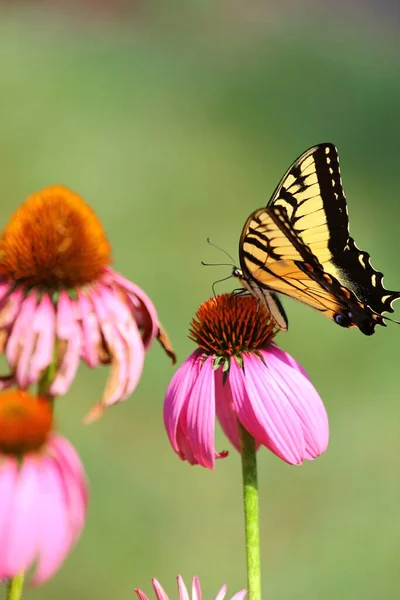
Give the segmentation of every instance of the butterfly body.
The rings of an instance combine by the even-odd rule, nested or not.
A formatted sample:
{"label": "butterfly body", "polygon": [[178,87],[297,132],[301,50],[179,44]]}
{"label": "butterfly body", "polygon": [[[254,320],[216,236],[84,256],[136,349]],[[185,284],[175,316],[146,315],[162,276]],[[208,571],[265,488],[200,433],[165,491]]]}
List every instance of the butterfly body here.
{"label": "butterfly body", "polygon": [[359,250],[349,234],[347,205],[342,186],[336,148],[331,144],[321,144],[308,150],[299,157],[283,177],[267,206],[252,213],[245,224],[240,240],[239,251],[241,269],[234,269],[233,275],[237,277],[246,289],[266,304],[278,327],[287,330],[287,318],[275,293],[280,293],[294,298],[318,310],[343,327],[357,327],[366,335],[372,335],[377,324],[385,326],[383,311],[393,312],[392,302],[400,297],[400,292],[386,290],[383,285],[383,274],[372,268],[368,253]]}

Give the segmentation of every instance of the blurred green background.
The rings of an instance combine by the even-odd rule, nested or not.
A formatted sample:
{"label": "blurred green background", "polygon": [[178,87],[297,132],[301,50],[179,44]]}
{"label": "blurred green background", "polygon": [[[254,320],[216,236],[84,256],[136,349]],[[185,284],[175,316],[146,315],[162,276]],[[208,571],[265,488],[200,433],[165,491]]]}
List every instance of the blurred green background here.
{"label": "blurred green background", "polygon": [[[204,268],[199,261],[226,262],[223,255],[206,244],[206,236],[236,256],[240,232],[249,212],[265,204],[284,171],[299,153],[317,142],[332,141],[338,146],[354,237],[360,247],[371,252],[374,266],[385,271],[387,287],[400,288],[399,228],[400,94],[399,8],[391,2],[289,2],[234,1],[208,2],[93,2],[0,3],[0,103],[1,219],[4,224],[18,204],[35,189],[61,182],[82,194],[103,220],[113,247],[114,267],[143,287],[154,301],[182,362],[195,346],[186,338],[188,325],[199,304],[210,296],[212,282],[229,274],[229,267]],[[290,468],[264,449],[259,453],[262,529],[263,597],[277,600],[396,599],[400,593],[399,329],[392,325],[368,339],[357,330],[344,330],[295,301],[285,301],[291,329],[277,338],[282,347],[291,352],[308,370],[328,409],[332,437],[328,452],[316,462]],[[79,544],[53,579],[42,588],[26,590],[28,599],[133,600],[135,587],[151,591],[150,579],[155,575],[175,598],[175,575],[200,575],[205,599],[212,598],[224,581],[232,593],[245,585],[240,462],[235,450],[211,472],[180,462],[169,446],[162,424],[163,395],[174,369],[156,343],[147,356],[143,377],[132,398],[106,413],[101,421],[87,428],[80,421],[100,396],[108,370],[82,369],[69,394],[57,403],[58,427],[79,449],[90,479],[92,496],[88,521]],[[230,448],[218,430],[217,449]],[[235,287],[231,280],[217,288],[221,293]]]}

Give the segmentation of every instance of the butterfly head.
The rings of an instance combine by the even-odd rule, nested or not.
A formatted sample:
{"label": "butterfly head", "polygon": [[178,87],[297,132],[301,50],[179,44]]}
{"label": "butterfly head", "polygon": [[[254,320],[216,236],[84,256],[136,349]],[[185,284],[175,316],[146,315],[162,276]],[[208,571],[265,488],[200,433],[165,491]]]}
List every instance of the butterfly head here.
{"label": "butterfly head", "polygon": [[231,276],[235,278],[240,280],[240,281],[244,280],[244,276],[242,270],[235,266],[233,266],[232,272]]}

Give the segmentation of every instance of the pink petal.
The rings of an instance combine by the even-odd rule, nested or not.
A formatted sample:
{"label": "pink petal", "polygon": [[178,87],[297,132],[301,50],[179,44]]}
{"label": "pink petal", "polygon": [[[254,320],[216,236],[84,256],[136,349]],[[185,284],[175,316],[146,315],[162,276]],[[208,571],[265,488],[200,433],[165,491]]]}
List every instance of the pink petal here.
{"label": "pink petal", "polygon": [[107,382],[101,403],[95,406],[84,421],[88,423],[99,417],[103,411],[105,407],[127,398],[136,386],[142,371],[144,360],[144,348],[138,330],[125,305],[121,302],[117,302],[115,297],[107,290],[98,288],[96,293],[92,292],[91,296],[105,341],[112,356],[112,363],[111,374]]}
{"label": "pink petal", "polygon": [[81,353],[81,333],[80,328],[75,319],[74,302],[65,291],[61,291],[57,305],[56,328],[57,337],[64,346],[60,352],[61,362],[58,367],[56,375],[50,387],[50,393],[53,395],[63,395],[67,392],[73,381],[78,369]]}
{"label": "pink petal", "polygon": [[68,507],[68,511],[72,534],[75,540],[79,536],[86,519],[88,500],[88,491],[86,475],[78,454],[68,440],[58,435],[53,435],[48,444],[49,449],[53,454],[63,476]]}
{"label": "pink petal", "polygon": [[8,514],[9,524],[7,533],[2,535],[1,554],[0,562],[3,568],[11,577],[28,569],[35,557],[38,540],[38,517],[40,509],[38,487],[38,478],[37,473],[38,469],[37,460],[25,456],[20,468],[13,495],[13,501]]}
{"label": "pink petal", "polygon": [[187,402],[187,428],[188,438],[191,444],[193,453],[198,463],[207,468],[213,469],[215,456],[214,440],[215,420],[215,391],[213,361],[213,357],[207,357],[202,364],[200,371],[194,383]]}
{"label": "pink petal", "polygon": [[9,352],[14,354],[16,361],[16,376],[19,386],[24,388],[38,381],[42,373],[49,365],[53,359],[54,337],[55,339],[54,324],[54,308],[51,301],[48,296],[44,295],[36,307],[36,295],[32,291],[30,296],[25,300],[19,317],[16,322],[18,328],[15,333],[20,339],[15,341],[19,344],[19,348],[16,347],[14,352],[14,340]]}
{"label": "pink petal", "polygon": [[299,418],[269,373],[267,368],[259,358],[253,355],[243,355],[244,371],[237,365],[235,360],[231,361],[229,377],[235,409],[242,424],[255,439],[290,464],[300,464],[304,458],[305,444],[303,432]]}
{"label": "pink petal", "polygon": [[200,583],[198,575],[193,577],[192,586],[192,600],[202,600],[202,595]]}
{"label": "pink petal", "polygon": [[156,336],[157,336],[159,325],[157,313],[153,303],[141,288],[125,278],[121,274],[109,268],[107,270],[109,275],[111,275],[111,281],[116,283],[124,289],[125,291],[130,292],[131,299],[138,309],[137,301],[139,301],[141,309],[147,313],[146,323],[147,323],[151,326],[145,330],[144,343],[146,350]]}
{"label": "pink petal", "polygon": [[192,353],[175,373],[168,387],[165,398],[164,407],[164,424],[171,444],[176,453],[180,453],[181,449],[177,441],[177,431],[183,408],[187,402],[192,388],[200,370],[200,360],[202,352],[199,349]]}
{"label": "pink petal", "polygon": [[225,597],[227,589],[227,586],[224,584],[219,591],[215,599],[216,600],[223,600]]}
{"label": "pink petal", "polygon": [[136,589],[134,590],[137,595],[139,599],[140,600],[149,600],[148,596],[142,591],[140,589]]}
{"label": "pink petal", "polygon": [[261,351],[262,354],[267,355],[272,354],[288,365],[299,371],[309,380],[308,372],[289,354],[280,348],[274,343],[273,343],[268,346],[268,351]]}
{"label": "pink petal", "polygon": [[[31,327],[37,304],[36,293],[31,293],[23,302],[19,313],[14,322],[7,345],[6,352],[6,356],[9,363],[14,369],[17,366],[21,352],[22,347],[26,344],[28,337],[33,336],[33,332]],[[33,341],[30,345],[33,347]]]}
{"label": "pink petal", "polygon": [[40,501],[41,513],[38,525],[39,531],[39,557],[36,572],[32,582],[35,585],[42,583],[50,577],[58,568],[63,561],[69,550],[73,539],[73,531],[70,526],[67,499],[65,493],[63,477],[59,468],[54,459],[45,457],[41,459],[40,470],[40,486],[41,496]]}
{"label": "pink petal", "polygon": [[215,372],[215,385],[216,407],[216,413],[221,426],[225,434],[235,448],[240,452],[240,441],[237,416],[234,407],[231,390],[228,378],[224,384],[223,380],[224,376],[222,368],[218,368]]}
{"label": "pink petal", "polygon": [[247,594],[247,590],[245,589],[243,589],[233,596],[231,600],[243,600],[245,599]]}
{"label": "pink petal", "polygon": [[194,455],[191,443],[188,438],[187,429],[187,405],[185,405],[182,410],[178,424],[176,435],[176,439],[178,450],[178,454],[181,459],[188,461],[192,465],[197,465],[198,461]]}
{"label": "pink petal", "polygon": [[83,292],[79,291],[78,294],[78,303],[83,337],[82,344],[82,357],[88,365],[89,367],[94,368],[98,366],[99,362],[99,349],[101,345],[101,337],[97,317],[90,300]]}
{"label": "pink petal", "polygon": [[163,588],[157,579],[152,579],[152,581],[153,587],[156,593],[157,599],[158,600],[168,600],[168,596]]}
{"label": "pink petal", "polygon": [[107,303],[114,316],[114,321],[121,337],[125,343],[128,360],[128,375],[124,397],[128,397],[134,391],[139,381],[143,368],[145,354],[142,339],[135,320],[133,319],[126,306],[116,297],[112,293],[103,295],[105,301],[107,298]]}
{"label": "pink petal", "polygon": [[[4,540],[8,535],[9,528],[13,525],[10,522],[9,517],[14,501],[14,493],[16,488],[18,475],[18,464],[16,459],[12,458],[5,458],[0,465],[0,496],[1,500],[0,505],[0,540]],[[8,578],[10,574],[7,570],[7,565],[4,560],[4,553],[6,549],[2,542],[0,545],[0,579]]]}
{"label": "pink petal", "polygon": [[13,285],[8,282],[1,282],[0,285],[0,302],[5,298],[6,298],[12,289]]}
{"label": "pink petal", "polygon": [[286,356],[282,362],[282,351],[278,353],[273,352],[264,352],[263,354],[272,376],[280,389],[280,393],[286,397],[298,416],[301,422],[306,446],[307,458],[312,459],[320,455],[326,450],[329,439],[329,427],[327,413],[320,397],[307,377],[305,377],[299,369],[290,366]]}
{"label": "pink petal", "polygon": [[189,596],[188,591],[184,583],[183,579],[179,574],[177,578],[179,595],[179,600],[190,600]]}
{"label": "pink petal", "polygon": [[2,298],[0,302],[0,329],[6,328],[12,325],[20,311],[21,307],[25,300],[25,295],[23,289],[18,288]]}
{"label": "pink petal", "polygon": [[32,328],[35,335],[35,347],[31,359],[29,371],[29,382],[34,383],[38,381],[44,370],[52,363],[54,356],[55,330],[55,319],[56,321],[55,309],[51,300],[47,295],[44,295],[41,300],[38,306],[33,319]]}

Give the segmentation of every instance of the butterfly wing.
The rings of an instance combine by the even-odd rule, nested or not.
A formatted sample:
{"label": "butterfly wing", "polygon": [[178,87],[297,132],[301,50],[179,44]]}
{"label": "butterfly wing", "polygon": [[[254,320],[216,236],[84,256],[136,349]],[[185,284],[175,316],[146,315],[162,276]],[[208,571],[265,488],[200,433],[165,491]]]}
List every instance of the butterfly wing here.
{"label": "butterfly wing", "polygon": [[333,144],[325,143],[313,147],[302,154],[292,165],[281,180],[268,203],[268,207],[281,206],[286,210],[288,220],[294,231],[302,241],[318,259],[324,270],[355,294],[360,301],[368,306],[376,313],[393,312],[392,302],[400,297],[400,292],[388,290],[383,286],[383,274],[372,267],[369,254],[359,249],[349,234],[349,224],[346,198],[343,190],[337,150]]}
{"label": "butterfly wing", "polygon": [[288,217],[286,208],[279,204],[255,211],[249,218],[243,229],[240,246],[240,258],[244,281],[248,283],[246,287],[255,295],[265,301],[268,307],[268,301],[261,296],[272,291],[281,293],[294,298],[318,310],[345,327],[358,326],[365,334],[370,335],[377,323],[384,325],[382,317],[374,313],[357,298],[353,292],[339,282],[336,278],[325,271],[323,266],[293,227]]}

